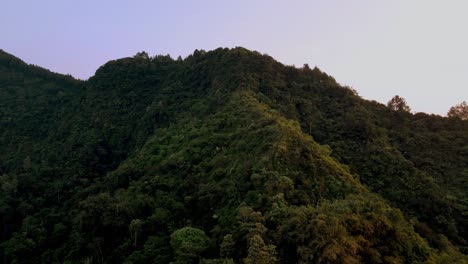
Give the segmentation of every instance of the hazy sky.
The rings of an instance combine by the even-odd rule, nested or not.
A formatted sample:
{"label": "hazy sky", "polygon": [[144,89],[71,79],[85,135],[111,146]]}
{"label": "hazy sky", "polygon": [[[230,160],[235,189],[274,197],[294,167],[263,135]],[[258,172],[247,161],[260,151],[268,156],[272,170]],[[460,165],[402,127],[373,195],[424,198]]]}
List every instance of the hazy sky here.
{"label": "hazy sky", "polygon": [[150,55],[166,54],[187,56],[195,49],[210,50],[219,47],[230,47],[241,46],[268,54],[286,64],[317,66],[336,78],[342,84],[352,86],[362,97],[386,103],[394,95],[398,94],[406,98],[413,110],[441,114],[445,114],[450,107],[468,98],[468,1],[464,0],[389,0],[385,1],[365,0],[316,0],[238,0],[234,1],[206,0],[185,1],[181,0],[154,1],[86,0],[75,1],[69,0],[2,0],[0,20],[0,48],[30,63],[39,65],[61,73],[69,73],[84,80],[93,75],[97,68],[109,60],[133,55],[139,51],[146,50]]}

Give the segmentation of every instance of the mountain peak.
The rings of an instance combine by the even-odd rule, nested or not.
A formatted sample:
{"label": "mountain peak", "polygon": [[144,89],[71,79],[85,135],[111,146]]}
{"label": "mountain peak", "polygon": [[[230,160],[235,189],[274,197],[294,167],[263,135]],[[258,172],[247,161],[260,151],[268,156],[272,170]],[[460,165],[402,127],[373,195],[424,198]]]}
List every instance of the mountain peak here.
{"label": "mountain peak", "polygon": [[105,63],[88,81],[76,81],[21,62],[0,64],[0,191],[1,245],[0,258],[4,263],[63,262],[149,263],[196,262],[217,263],[352,263],[393,262],[410,263],[465,260],[468,233],[466,213],[468,122],[456,119],[401,113],[381,104],[364,100],[317,68],[285,66],[269,56],[240,47],[232,49],[221,48],[210,51],[197,50],[185,59],[174,59],[165,55],[149,56],[146,52]]}

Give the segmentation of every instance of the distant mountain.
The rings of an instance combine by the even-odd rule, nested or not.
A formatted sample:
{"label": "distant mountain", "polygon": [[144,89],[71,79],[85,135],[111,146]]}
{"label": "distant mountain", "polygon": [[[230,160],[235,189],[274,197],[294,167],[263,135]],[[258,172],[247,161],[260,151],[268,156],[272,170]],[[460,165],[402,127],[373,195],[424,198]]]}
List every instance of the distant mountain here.
{"label": "distant mountain", "polygon": [[242,48],[218,49],[208,52],[197,50],[187,58],[174,60],[168,56],[151,57],[144,53],[106,63],[86,82],[27,64],[0,50],[0,258],[6,263],[467,263],[468,248],[468,121],[431,115],[395,110],[376,102],[367,101],[317,68],[284,66],[268,56]]}

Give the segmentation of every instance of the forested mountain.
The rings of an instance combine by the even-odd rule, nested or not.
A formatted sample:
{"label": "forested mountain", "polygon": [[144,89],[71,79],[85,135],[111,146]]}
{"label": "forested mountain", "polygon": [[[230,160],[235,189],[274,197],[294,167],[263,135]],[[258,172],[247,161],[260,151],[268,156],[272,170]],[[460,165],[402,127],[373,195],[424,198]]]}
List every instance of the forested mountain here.
{"label": "forested mountain", "polygon": [[28,64],[0,50],[0,256],[3,263],[370,263],[467,263],[468,245],[468,121],[397,110],[361,98],[351,89],[343,86],[317,68],[285,66],[268,56],[242,48],[220,49],[208,52],[197,50],[187,58],[174,60],[168,56],[149,57],[144,51],[132,57],[107,62],[88,81],[81,81]]}

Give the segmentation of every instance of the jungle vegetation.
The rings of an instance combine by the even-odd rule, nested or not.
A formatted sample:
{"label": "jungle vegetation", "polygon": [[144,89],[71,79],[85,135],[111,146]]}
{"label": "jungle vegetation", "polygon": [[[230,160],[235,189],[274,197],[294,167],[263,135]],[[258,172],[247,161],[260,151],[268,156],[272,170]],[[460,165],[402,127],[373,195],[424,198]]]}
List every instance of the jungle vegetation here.
{"label": "jungle vegetation", "polygon": [[145,52],[106,63],[88,81],[79,80],[28,64],[0,50],[0,260],[4,263],[336,263],[467,263],[468,249],[468,122],[463,115],[466,103],[454,107],[447,117],[411,112],[403,97],[395,97],[386,105],[362,99],[353,89],[339,84],[330,76],[316,68],[283,65],[267,55],[241,48],[221,48],[208,52],[198,49],[189,57],[174,59],[167,55],[150,56]]}

